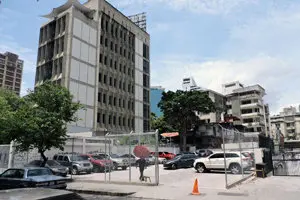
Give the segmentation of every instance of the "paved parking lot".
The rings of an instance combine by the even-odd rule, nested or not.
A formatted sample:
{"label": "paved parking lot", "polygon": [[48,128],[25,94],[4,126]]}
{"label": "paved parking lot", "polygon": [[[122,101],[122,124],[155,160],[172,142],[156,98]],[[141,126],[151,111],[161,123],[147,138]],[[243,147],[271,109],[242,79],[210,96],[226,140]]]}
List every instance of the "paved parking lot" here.
{"label": "paved parking lot", "polygon": [[[165,170],[161,164],[159,167],[159,182],[161,185],[178,186],[182,184],[187,185],[191,188],[193,184],[196,177],[199,183],[199,187],[205,188],[220,189],[225,189],[225,176],[224,172],[215,172],[199,174],[192,168],[172,170]],[[110,180],[113,182],[117,182],[128,183],[129,179],[130,170],[129,169],[125,170],[112,171],[111,173],[96,173],[85,175],[84,174],[80,175],[73,176],[74,180],[93,181],[105,181],[105,175],[107,181]],[[131,182],[136,183],[140,183],[139,178],[139,169],[135,167],[131,167]],[[144,174],[146,176],[150,176],[152,183],[155,183],[155,166],[150,166],[145,169]],[[228,173],[227,179],[228,183],[232,183],[242,178],[242,175],[235,175]]]}

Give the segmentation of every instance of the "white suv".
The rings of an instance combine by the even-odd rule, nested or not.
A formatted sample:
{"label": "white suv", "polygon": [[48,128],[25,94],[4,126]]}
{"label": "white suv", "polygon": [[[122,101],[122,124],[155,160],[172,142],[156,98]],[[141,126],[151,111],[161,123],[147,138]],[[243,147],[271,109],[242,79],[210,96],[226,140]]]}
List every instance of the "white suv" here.
{"label": "white suv", "polygon": [[[198,173],[202,173],[211,170],[224,170],[225,168],[224,157],[224,153],[222,152],[216,152],[207,157],[201,158],[196,159],[193,165],[195,169],[196,169]],[[251,162],[250,158],[245,156],[239,152],[227,152],[225,153],[226,159],[226,163],[227,169],[228,169],[234,174],[236,174],[241,173],[241,169],[247,169],[251,168]]]}

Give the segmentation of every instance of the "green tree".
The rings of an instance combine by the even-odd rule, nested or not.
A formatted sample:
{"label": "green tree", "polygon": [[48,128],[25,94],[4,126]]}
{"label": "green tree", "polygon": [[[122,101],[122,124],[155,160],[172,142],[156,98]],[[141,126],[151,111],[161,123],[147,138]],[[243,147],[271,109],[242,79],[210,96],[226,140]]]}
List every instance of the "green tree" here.
{"label": "green tree", "polygon": [[163,93],[161,101],[158,105],[163,112],[165,120],[173,127],[180,131],[181,138],[181,149],[186,152],[186,137],[187,131],[191,129],[199,122],[199,118],[198,114],[203,113],[201,114],[206,114],[215,111],[215,105],[206,93],[199,91],[185,91],[177,90],[176,92],[170,91]]}
{"label": "green tree", "polygon": [[43,167],[47,160],[47,158],[44,153],[52,148],[57,148],[63,150],[64,145],[67,138],[67,124],[78,120],[76,112],[83,107],[78,103],[72,102],[72,96],[66,88],[47,82],[40,86],[34,91],[29,91],[29,93],[26,97],[22,98],[22,104],[13,113],[13,122],[10,127],[6,129],[6,135],[8,139],[14,141],[16,145],[16,150],[21,152],[30,150],[37,149],[44,161],[42,165]]}
{"label": "green tree", "polygon": [[155,114],[156,113],[151,113],[150,118],[151,127],[154,131],[155,130],[157,129],[160,135],[161,134],[167,132],[172,132],[176,130],[166,121],[164,116],[157,117]]}

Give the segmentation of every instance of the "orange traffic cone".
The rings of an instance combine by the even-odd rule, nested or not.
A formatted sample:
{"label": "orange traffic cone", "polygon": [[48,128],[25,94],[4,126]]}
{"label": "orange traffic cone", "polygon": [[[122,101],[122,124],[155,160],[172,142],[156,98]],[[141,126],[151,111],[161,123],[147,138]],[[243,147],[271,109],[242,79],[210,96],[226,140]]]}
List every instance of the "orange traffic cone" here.
{"label": "orange traffic cone", "polygon": [[196,177],[193,188],[192,195],[200,195],[200,193],[198,189],[198,180]]}

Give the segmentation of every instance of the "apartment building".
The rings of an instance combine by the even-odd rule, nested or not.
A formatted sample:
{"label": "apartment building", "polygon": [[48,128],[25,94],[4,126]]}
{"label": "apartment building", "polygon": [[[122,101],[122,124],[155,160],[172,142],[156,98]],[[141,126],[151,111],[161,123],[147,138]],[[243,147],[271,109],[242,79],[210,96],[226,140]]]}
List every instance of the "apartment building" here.
{"label": "apartment building", "polygon": [[296,107],[288,107],[283,109],[283,111],[278,114],[271,117],[271,136],[276,139],[276,131],[278,127],[279,129],[284,136],[285,141],[286,140],[300,140],[300,107],[299,107],[298,111]]}
{"label": "apartment building", "polygon": [[40,35],[37,64],[35,86],[41,85],[44,81],[49,80],[68,88],[74,97],[74,101],[78,101],[87,108],[79,111],[78,115],[81,120],[69,126],[69,132],[93,130],[96,135],[101,136],[108,132],[118,134],[132,131],[143,132],[150,130],[150,57],[149,53],[150,43],[150,36],[146,31],[145,23],[141,25],[138,21],[133,21],[124,15],[105,0],[89,0],[83,4],[76,0],[68,0],[65,4],[53,9],[51,13],[44,16],[50,20],[40,28]]}
{"label": "apartment building", "polygon": [[23,67],[24,61],[19,59],[19,56],[13,53],[9,52],[4,52],[6,53],[0,53],[0,88],[5,88],[13,91],[18,95],[20,95],[22,79]]}
{"label": "apartment building", "polygon": [[269,134],[269,106],[264,103],[265,89],[258,84],[250,86],[245,86],[237,81],[227,84],[223,84],[223,91],[225,95],[226,93],[227,102],[226,102],[228,110],[227,109],[227,114],[235,117],[240,120],[233,121],[235,125],[243,125],[246,132],[254,132],[258,133]]}

